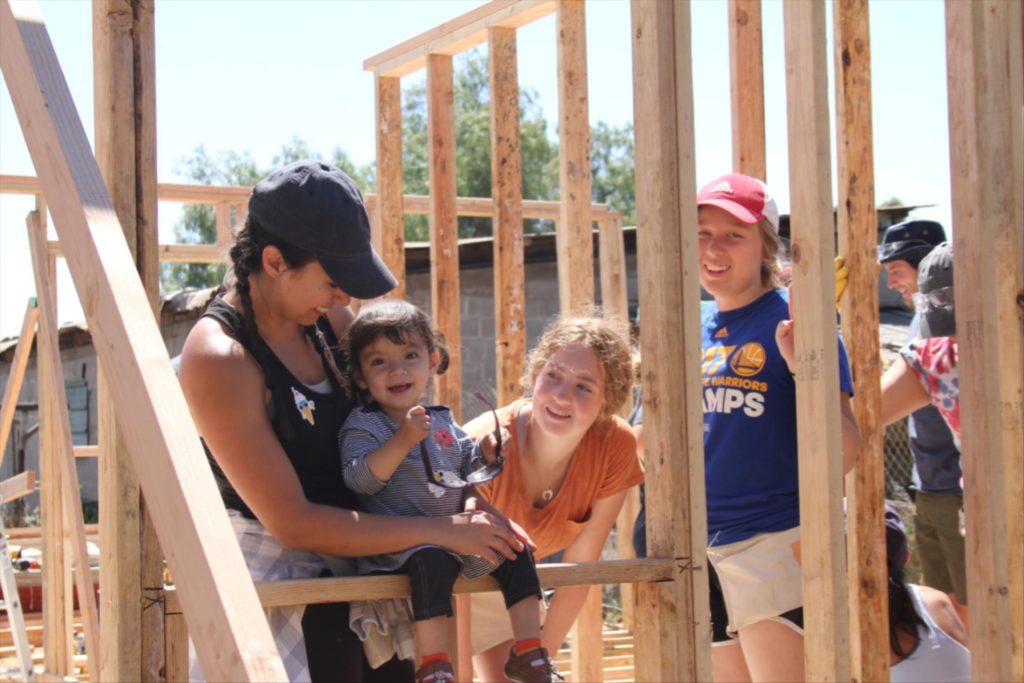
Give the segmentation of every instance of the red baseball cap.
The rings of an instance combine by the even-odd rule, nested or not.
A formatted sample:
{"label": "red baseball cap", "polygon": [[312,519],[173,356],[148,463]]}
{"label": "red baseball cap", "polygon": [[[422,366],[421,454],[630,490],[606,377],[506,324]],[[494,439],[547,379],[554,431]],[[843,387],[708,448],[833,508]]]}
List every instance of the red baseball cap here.
{"label": "red baseball cap", "polygon": [[756,223],[766,219],[771,225],[777,235],[779,231],[779,214],[777,206],[763,181],[749,176],[737,173],[730,173],[715,179],[702,187],[697,194],[697,206],[711,205],[722,209],[745,223]]}

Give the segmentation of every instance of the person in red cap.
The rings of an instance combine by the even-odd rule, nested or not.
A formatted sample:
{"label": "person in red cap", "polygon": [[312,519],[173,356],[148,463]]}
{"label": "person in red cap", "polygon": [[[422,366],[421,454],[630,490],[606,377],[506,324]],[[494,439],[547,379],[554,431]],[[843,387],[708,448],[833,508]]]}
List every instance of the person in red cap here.
{"label": "person in red cap", "polygon": [[[804,679],[802,582],[798,551],[800,539],[793,334],[787,291],[779,286],[779,211],[763,181],[736,172],[716,179],[701,188],[697,196],[701,283],[714,299],[702,303],[703,399],[710,597],[713,636],[712,669],[716,680],[800,680]],[[838,338],[844,469],[849,471],[861,443],[850,403],[853,385],[843,344]]]}
{"label": "person in red cap", "polygon": [[[369,222],[359,190],[346,174],[327,163],[305,159],[276,170],[253,187],[245,226],[235,233],[230,251],[232,281],[225,293],[215,299],[187,337],[181,357],[179,379],[252,579],[260,581],[317,577],[329,572],[323,554],[350,558],[435,544],[465,555],[513,559],[524,546],[502,518],[483,512],[429,518],[387,517],[359,512],[354,494],[345,486],[337,450],[338,432],[354,405],[345,391],[344,359],[334,352],[352,320],[351,299],[381,297],[397,283],[371,246]],[[270,608],[266,614],[290,681],[412,681],[412,665],[395,660],[375,671],[367,665],[360,641],[348,627],[348,605]],[[190,680],[203,680],[200,668],[190,669]]]}

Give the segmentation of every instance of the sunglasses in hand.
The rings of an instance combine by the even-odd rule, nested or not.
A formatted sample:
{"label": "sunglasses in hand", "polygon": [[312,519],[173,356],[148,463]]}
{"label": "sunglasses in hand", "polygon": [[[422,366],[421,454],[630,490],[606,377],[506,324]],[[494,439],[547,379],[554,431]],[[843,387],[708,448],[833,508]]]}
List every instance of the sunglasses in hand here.
{"label": "sunglasses in hand", "polygon": [[495,459],[493,463],[489,463],[481,457],[475,457],[470,461],[471,468],[464,478],[459,473],[448,470],[436,470],[432,465],[425,441],[420,441],[420,454],[426,473],[428,481],[443,488],[458,489],[474,484],[484,483],[496,477],[503,469],[504,459],[502,452],[503,443],[502,432],[495,406],[481,392],[476,392],[475,397],[488,407],[494,417],[495,423],[494,435],[496,440]]}

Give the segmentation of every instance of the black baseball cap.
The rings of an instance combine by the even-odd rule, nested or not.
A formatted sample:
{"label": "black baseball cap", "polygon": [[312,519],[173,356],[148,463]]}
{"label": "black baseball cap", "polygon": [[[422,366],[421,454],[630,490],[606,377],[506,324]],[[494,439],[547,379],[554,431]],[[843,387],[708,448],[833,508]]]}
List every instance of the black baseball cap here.
{"label": "black baseball cap", "polygon": [[319,160],[301,160],[279,168],[256,184],[249,201],[249,214],[268,232],[292,245],[312,253],[334,283],[349,295],[361,299],[368,299],[383,295],[396,287],[398,282],[371,246],[369,221],[360,191],[351,178],[338,168]]}
{"label": "black baseball cap", "polygon": [[946,241],[937,246],[921,261],[918,273],[919,299],[929,302],[920,312],[920,334],[921,338],[952,336],[956,334],[956,328],[953,301],[953,258],[952,245]]}
{"label": "black baseball cap", "polygon": [[883,264],[900,260],[907,261],[912,267],[917,268],[922,259],[937,245],[945,241],[946,237],[942,225],[936,221],[921,219],[909,219],[888,227],[883,236],[882,243],[877,246],[878,261]]}

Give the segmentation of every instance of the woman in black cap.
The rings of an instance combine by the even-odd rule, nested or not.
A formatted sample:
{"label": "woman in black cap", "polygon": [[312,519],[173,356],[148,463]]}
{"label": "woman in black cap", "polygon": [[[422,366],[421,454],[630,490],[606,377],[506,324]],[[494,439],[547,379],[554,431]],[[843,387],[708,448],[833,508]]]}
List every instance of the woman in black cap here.
{"label": "woman in black cap", "polygon": [[[320,554],[348,557],[397,551],[424,544],[436,544],[465,555],[514,558],[523,545],[500,519],[478,511],[445,518],[383,517],[357,512],[354,497],[344,485],[337,449],[337,435],[352,406],[334,350],[351,321],[350,298],[372,298],[390,291],[397,283],[370,245],[370,228],[361,195],[351,179],[337,168],[318,161],[299,161],[277,170],[255,185],[245,226],[236,233],[230,252],[233,282],[225,294],[215,299],[187,337],[181,358],[180,380],[235,532],[254,581],[317,577],[329,573]],[[374,672],[367,668],[359,641],[348,628],[347,605],[272,608],[267,615],[290,680],[412,680],[412,667],[396,661]],[[192,679],[202,674],[193,666]]]}

